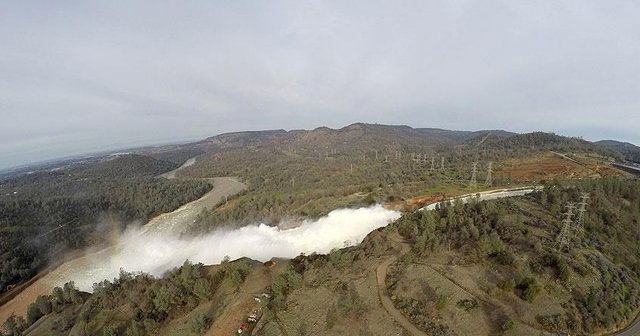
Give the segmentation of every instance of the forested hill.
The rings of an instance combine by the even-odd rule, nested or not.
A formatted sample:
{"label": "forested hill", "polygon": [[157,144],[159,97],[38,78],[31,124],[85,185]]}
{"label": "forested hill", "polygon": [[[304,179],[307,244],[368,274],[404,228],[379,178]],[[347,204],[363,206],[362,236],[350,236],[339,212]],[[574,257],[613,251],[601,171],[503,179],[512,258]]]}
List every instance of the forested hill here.
{"label": "forested hill", "polygon": [[135,154],[127,154],[125,155],[111,155],[97,163],[79,167],[71,170],[70,173],[81,177],[94,177],[102,178],[106,177],[113,178],[129,178],[136,177],[155,176],[167,171],[177,168],[180,164],[170,161],[157,159],[147,156]]}
{"label": "forested hill", "polygon": [[296,130],[292,131],[278,130],[237,132],[218,135],[186,146],[207,152],[245,148],[276,148],[293,151],[298,154],[310,156],[320,156],[338,152],[354,154],[370,153],[374,151],[392,153],[399,151],[407,153],[424,153],[456,151],[477,154],[479,150],[501,156],[505,153],[509,155],[544,150],[550,150],[563,152],[572,151],[598,153],[607,156],[618,157],[617,152],[611,150],[579,138],[567,137],[551,133],[537,132],[522,134],[501,130],[462,131],[431,128],[414,128],[403,125],[388,125],[357,123],[338,129],[322,127],[311,130]]}
{"label": "forested hill", "polygon": [[[159,174],[175,168],[180,164],[140,155],[120,155],[106,157],[94,162],[71,165],[67,168],[28,174],[0,182],[0,281],[0,294],[9,288],[32,277],[50,261],[59,258],[61,252],[106,242],[104,231],[112,230],[110,226],[115,225],[121,230],[125,224],[135,220],[145,221],[155,215],[173,210],[190,201],[198,198],[212,188],[208,183],[190,180],[170,180],[154,177]],[[108,224],[98,225],[101,221]]]}
{"label": "forested hill", "polygon": [[633,144],[627,142],[623,142],[612,140],[602,140],[595,143],[600,146],[617,152],[622,154],[626,160],[637,163],[640,163],[640,147]]}

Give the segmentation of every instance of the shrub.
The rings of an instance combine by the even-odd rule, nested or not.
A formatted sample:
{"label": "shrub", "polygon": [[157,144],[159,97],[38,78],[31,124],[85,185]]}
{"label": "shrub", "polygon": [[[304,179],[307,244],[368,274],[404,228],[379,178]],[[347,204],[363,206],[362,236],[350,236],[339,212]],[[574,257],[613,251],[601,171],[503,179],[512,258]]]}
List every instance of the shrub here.
{"label": "shrub", "polygon": [[500,264],[505,265],[509,265],[509,266],[513,265],[513,264],[515,260],[514,256],[510,252],[503,250],[499,251],[496,251],[489,254],[490,259],[491,258]]}
{"label": "shrub", "polygon": [[530,277],[526,277],[519,280],[515,288],[521,291],[520,296],[524,301],[532,302],[540,291],[540,287],[535,278]]}
{"label": "shrub", "polygon": [[333,328],[337,320],[337,310],[335,305],[332,305],[328,310],[326,314],[325,323],[325,330],[329,330]]}
{"label": "shrub", "polygon": [[507,318],[502,322],[501,327],[502,331],[507,331],[513,329],[513,328],[515,324],[513,320],[509,317],[505,317]]}
{"label": "shrub", "polygon": [[459,300],[456,304],[457,306],[466,310],[467,311],[469,311],[474,309],[478,307],[478,301],[475,299],[461,299],[463,300]]}
{"label": "shrub", "polygon": [[441,310],[445,308],[447,304],[448,298],[446,295],[442,294],[438,294],[435,301],[436,305],[436,309]]}
{"label": "shrub", "polygon": [[515,286],[515,284],[513,280],[511,279],[507,280],[504,280],[500,282],[499,281],[498,287],[503,290],[507,292],[511,292],[514,290]]}
{"label": "shrub", "polygon": [[208,330],[211,324],[212,320],[206,313],[200,313],[193,317],[190,321],[190,328],[192,332],[199,334],[201,334],[207,330]]}

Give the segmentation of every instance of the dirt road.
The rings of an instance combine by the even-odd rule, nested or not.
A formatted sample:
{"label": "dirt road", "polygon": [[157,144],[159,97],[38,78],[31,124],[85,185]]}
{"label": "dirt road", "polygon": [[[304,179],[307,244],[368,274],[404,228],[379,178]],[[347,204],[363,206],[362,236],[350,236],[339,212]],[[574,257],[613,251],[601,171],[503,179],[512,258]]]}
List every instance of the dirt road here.
{"label": "dirt road", "polygon": [[428,336],[412,324],[399,310],[395,308],[391,300],[386,293],[386,286],[385,282],[389,266],[395,262],[397,259],[394,255],[378,266],[376,270],[376,278],[378,289],[379,298],[383,307],[394,320],[406,331],[413,335],[422,336]]}

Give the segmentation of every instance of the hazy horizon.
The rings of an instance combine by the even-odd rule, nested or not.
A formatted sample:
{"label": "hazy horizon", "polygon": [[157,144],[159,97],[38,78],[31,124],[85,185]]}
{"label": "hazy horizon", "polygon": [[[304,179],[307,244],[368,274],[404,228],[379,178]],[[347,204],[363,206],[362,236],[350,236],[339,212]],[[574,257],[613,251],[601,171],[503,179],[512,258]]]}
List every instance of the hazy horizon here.
{"label": "hazy horizon", "polygon": [[0,169],[72,155],[162,143],[194,140],[232,131],[275,129],[311,129],[321,126],[337,128],[356,122],[393,124],[463,130],[502,129],[517,132],[544,131],[591,140],[612,139],[640,145],[640,104],[640,2],[563,1],[548,3],[445,1],[358,1],[346,3],[338,1],[190,2],[159,3],[144,1],[93,3],[12,1],[4,4],[0,16],[0,147]]}
{"label": "hazy horizon", "polygon": [[[278,130],[274,129],[243,130],[232,130],[227,132],[194,138],[178,139],[174,141],[168,140],[133,143],[119,145],[105,146],[86,151],[69,153],[59,156],[53,156],[39,160],[26,162],[11,166],[4,167],[0,165],[0,171],[24,168],[33,165],[79,156],[98,154],[105,152],[116,152],[122,150],[133,150],[151,146],[159,146],[181,144],[193,142],[201,140],[221,134],[246,131],[259,131]],[[558,135],[570,137],[579,137],[592,142],[602,140],[614,140],[624,142],[626,141],[611,138],[593,139],[589,139],[579,135],[558,134]],[[343,125],[338,127],[331,127],[322,125],[311,128],[285,129],[285,131],[300,130],[311,130],[322,127],[328,127],[334,129],[339,129],[354,124]],[[498,129],[445,129],[454,131],[471,131],[498,130]],[[409,125],[394,124],[393,126],[408,126],[414,128],[425,128],[444,129],[439,127],[420,127]],[[518,133],[527,133],[541,130],[532,130],[525,132],[515,132]],[[507,129],[499,129],[504,131],[514,131]],[[373,123],[364,123],[368,125]],[[554,131],[545,131],[549,133]],[[637,146],[634,142],[632,144]]]}

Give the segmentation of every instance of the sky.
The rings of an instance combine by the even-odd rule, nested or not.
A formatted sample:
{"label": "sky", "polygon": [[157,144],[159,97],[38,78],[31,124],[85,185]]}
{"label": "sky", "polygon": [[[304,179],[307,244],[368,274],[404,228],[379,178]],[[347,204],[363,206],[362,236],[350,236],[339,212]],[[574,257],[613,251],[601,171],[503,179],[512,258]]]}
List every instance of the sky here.
{"label": "sky", "polygon": [[52,1],[8,0],[0,3],[0,169],[61,156],[154,143],[193,140],[229,131],[272,129],[312,129],[319,126],[340,127],[356,122],[392,124],[465,130],[504,129],[519,132],[541,130],[593,140],[611,138],[640,144],[640,1],[561,0],[549,1],[469,1],[463,0],[421,1],[248,1],[240,0],[218,1]]}

